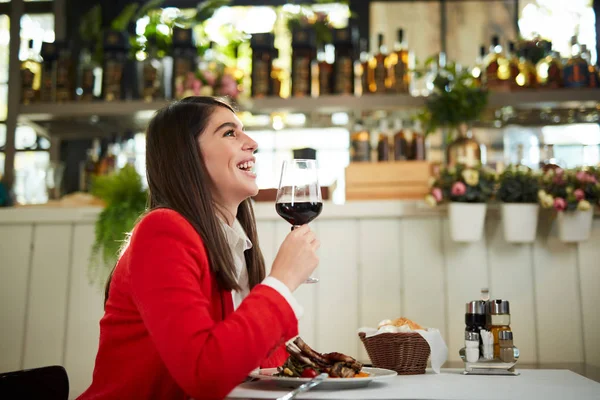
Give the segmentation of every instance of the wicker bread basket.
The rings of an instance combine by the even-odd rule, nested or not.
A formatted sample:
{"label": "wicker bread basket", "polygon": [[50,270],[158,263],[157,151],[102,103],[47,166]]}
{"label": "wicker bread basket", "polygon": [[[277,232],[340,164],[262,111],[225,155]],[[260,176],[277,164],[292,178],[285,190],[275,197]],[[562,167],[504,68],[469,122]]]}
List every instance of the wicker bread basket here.
{"label": "wicker bread basket", "polygon": [[396,371],[399,375],[407,375],[424,374],[426,369],[428,359],[430,355],[430,349],[429,345],[422,336],[417,333],[383,333],[367,338],[365,332],[360,332],[359,336],[367,352],[374,367],[388,369]]}

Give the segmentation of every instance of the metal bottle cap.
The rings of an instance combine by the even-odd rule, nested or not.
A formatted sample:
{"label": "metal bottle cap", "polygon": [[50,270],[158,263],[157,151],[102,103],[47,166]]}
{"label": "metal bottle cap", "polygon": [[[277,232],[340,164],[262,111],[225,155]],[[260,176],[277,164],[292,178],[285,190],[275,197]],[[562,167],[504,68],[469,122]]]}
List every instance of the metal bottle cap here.
{"label": "metal bottle cap", "polygon": [[510,314],[510,311],[509,302],[505,300],[497,299],[495,300],[491,300],[487,303],[488,305],[488,313],[491,314],[497,315],[498,314]]}
{"label": "metal bottle cap", "polygon": [[475,300],[477,301],[473,301],[466,303],[466,313],[469,314],[482,314],[482,315],[486,314],[485,307],[485,302],[480,300]]}
{"label": "metal bottle cap", "polygon": [[466,331],[465,334],[465,340],[470,341],[479,341],[479,333]]}
{"label": "metal bottle cap", "polygon": [[498,334],[499,340],[513,340],[513,335],[512,331],[500,331]]}

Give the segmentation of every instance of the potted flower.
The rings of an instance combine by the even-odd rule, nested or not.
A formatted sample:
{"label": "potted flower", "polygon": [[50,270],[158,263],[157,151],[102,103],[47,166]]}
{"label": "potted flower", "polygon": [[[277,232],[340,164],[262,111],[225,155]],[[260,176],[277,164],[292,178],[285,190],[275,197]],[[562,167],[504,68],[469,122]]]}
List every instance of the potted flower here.
{"label": "potted flower", "polygon": [[545,173],[542,180],[542,186],[538,196],[541,206],[545,208],[554,208],[557,214],[559,237],[563,242],[577,242],[589,239],[593,220],[593,209],[600,199],[600,186],[596,172],[590,169],[564,170],[560,169],[550,170]]}
{"label": "potted flower", "polygon": [[512,243],[530,243],[534,241],[536,236],[539,206],[537,202],[539,186],[539,176],[526,166],[520,165],[518,166],[509,166],[499,177],[499,185],[496,197],[502,202],[501,208],[503,223],[504,236],[506,241]]}
{"label": "potted flower", "polygon": [[496,178],[495,173],[481,166],[469,167],[459,165],[443,169],[433,183],[430,193],[426,196],[425,200],[429,205],[434,206],[445,201],[449,202],[449,213],[450,233],[453,240],[459,242],[474,242],[482,239],[487,203],[493,195]]}

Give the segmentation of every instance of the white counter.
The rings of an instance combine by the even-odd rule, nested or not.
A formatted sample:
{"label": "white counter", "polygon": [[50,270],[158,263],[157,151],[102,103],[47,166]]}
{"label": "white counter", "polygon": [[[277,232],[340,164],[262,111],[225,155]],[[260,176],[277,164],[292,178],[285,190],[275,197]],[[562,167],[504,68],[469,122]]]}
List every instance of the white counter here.
{"label": "white counter", "polygon": [[[456,361],[463,339],[465,302],[478,298],[481,287],[489,287],[492,297],[510,299],[513,332],[524,363],[572,362],[600,366],[600,264],[600,219],[595,219],[592,239],[578,245],[562,244],[556,236],[551,220],[542,217],[536,243],[529,245],[510,245],[503,240],[499,218],[493,209],[489,212],[484,240],[470,244],[459,244],[450,240],[444,209],[430,209],[420,202],[372,201],[339,205],[325,204],[323,213],[312,225],[321,240],[320,265],[316,274],[322,281],[315,285],[304,285],[295,294],[307,311],[300,323],[301,334],[307,343],[322,352],[339,351],[367,359],[356,333],[358,327],[375,325],[383,319],[405,316],[427,326],[439,328],[448,344],[450,360]],[[89,253],[94,237],[94,222],[100,208],[33,208],[0,209],[0,364],[1,371],[55,364],[64,365],[70,375],[73,396],[79,394],[89,383],[97,346],[98,322],[102,314],[102,289],[89,286],[87,275]],[[261,249],[269,266],[280,244],[291,228],[275,212],[273,204],[257,204],[255,208]]]}

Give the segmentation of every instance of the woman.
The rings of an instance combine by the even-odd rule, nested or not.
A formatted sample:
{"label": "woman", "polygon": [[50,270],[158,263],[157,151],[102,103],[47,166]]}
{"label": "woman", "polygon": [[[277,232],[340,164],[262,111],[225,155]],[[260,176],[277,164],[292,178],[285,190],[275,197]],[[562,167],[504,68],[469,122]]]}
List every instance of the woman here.
{"label": "woman", "polygon": [[104,316],[100,323],[100,342],[91,386],[80,399],[222,399],[255,368],[280,366],[286,359],[284,343],[298,334],[298,319],[303,311],[290,294],[311,274],[318,264],[316,253],[319,242],[307,225],[295,230],[284,239],[267,278],[258,242],[254,216],[249,198],[257,194],[256,176],[251,170],[257,145],[243,130],[241,123],[230,106],[213,98],[191,97],[167,106],[155,115],[147,130],[146,156],[150,209],[137,225],[107,284]]}

